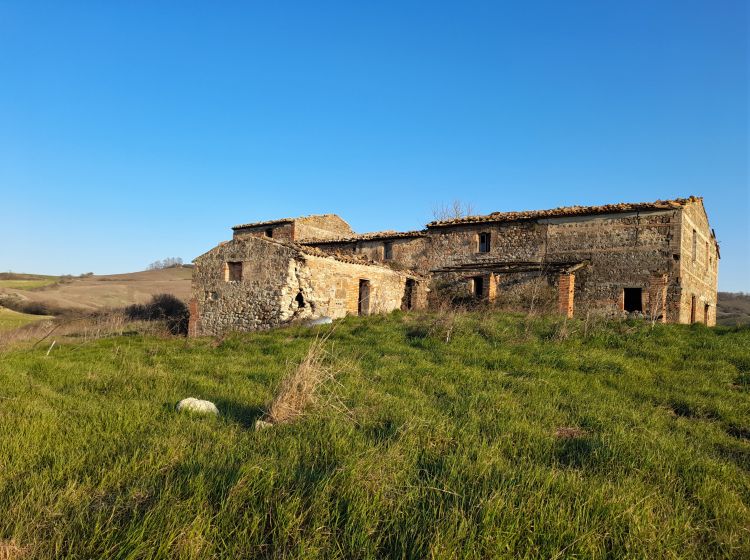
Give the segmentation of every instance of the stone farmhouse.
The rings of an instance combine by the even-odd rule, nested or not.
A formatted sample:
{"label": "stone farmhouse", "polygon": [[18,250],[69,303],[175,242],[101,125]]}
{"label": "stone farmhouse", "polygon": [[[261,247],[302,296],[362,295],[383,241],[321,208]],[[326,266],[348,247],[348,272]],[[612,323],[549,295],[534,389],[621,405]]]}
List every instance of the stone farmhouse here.
{"label": "stone farmhouse", "polygon": [[422,308],[448,301],[482,301],[491,304],[542,286],[553,299],[555,310],[569,317],[592,312],[611,315],[638,314],[663,322],[715,324],[719,246],[700,197],[585,207],[577,206],[535,211],[503,212],[432,222],[420,231],[356,234],[344,220],[333,214],[281,219],[233,226],[233,238],[194,259],[193,298],[190,303],[190,334],[197,335],[272,328],[300,320],[370,314]]}

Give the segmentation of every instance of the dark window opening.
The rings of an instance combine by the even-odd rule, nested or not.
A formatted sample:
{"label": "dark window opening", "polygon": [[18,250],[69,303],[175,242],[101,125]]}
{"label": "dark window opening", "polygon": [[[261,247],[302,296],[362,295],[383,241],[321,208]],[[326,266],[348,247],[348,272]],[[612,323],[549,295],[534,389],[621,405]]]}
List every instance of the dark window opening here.
{"label": "dark window opening", "polygon": [[693,229],[692,232],[692,261],[695,262],[697,257],[697,233],[695,229]]}
{"label": "dark window opening", "polygon": [[414,279],[407,279],[405,289],[405,309],[409,310],[413,309],[414,305],[414,300],[416,283]]}
{"label": "dark window opening", "polygon": [[369,280],[363,279],[359,281],[358,309],[358,315],[369,315],[370,299],[370,284]]}
{"label": "dark window opening", "polygon": [[393,257],[393,243],[391,242],[385,242],[384,245],[384,260],[391,260]]}
{"label": "dark window opening", "polygon": [[709,321],[709,310],[710,306],[709,304],[705,304],[704,309],[704,324],[708,325]]}
{"label": "dark window opening", "polygon": [[484,278],[481,276],[477,276],[472,279],[473,287],[473,294],[477,299],[481,299],[484,295]]}
{"label": "dark window opening", "polygon": [[624,310],[627,312],[642,312],[642,288],[624,288]]}
{"label": "dark window opening", "polygon": [[678,254],[673,254],[673,258],[675,261],[679,261],[680,259],[680,255]]}
{"label": "dark window opening", "polygon": [[242,262],[227,262],[227,281],[242,281]]}
{"label": "dark window opening", "polygon": [[696,319],[696,296],[692,294],[691,299],[690,324],[695,323]]}
{"label": "dark window opening", "polygon": [[485,253],[490,252],[490,248],[491,242],[490,244],[491,237],[489,232],[484,232],[479,234],[479,253]]}
{"label": "dark window opening", "polygon": [[265,236],[269,238],[272,238],[273,236],[273,228],[269,228],[265,230]]}
{"label": "dark window opening", "polygon": [[304,308],[305,304],[305,301],[302,292],[300,291],[295,298],[298,308]]}

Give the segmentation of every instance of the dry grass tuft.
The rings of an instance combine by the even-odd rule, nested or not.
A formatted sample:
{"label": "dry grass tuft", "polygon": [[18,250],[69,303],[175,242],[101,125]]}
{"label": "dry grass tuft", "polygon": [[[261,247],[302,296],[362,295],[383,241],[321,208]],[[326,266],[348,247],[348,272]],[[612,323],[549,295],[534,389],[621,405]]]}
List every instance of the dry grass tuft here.
{"label": "dry grass tuft", "polygon": [[13,540],[8,541],[0,541],[0,560],[19,560],[26,557],[29,550],[20,546]]}
{"label": "dry grass tuft", "polygon": [[312,341],[304,358],[292,372],[281,379],[276,395],[271,402],[262,420],[271,424],[279,424],[291,422],[301,416],[308,407],[316,402],[320,388],[325,382],[334,378],[335,372],[325,362],[329,352],[324,348],[333,330],[322,336],[318,336]]}
{"label": "dry grass tuft", "polygon": [[587,434],[586,430],[580,428],[574,427],[558,427],[555,431],[555,437],[559,439],[571,439],[583,437]]}

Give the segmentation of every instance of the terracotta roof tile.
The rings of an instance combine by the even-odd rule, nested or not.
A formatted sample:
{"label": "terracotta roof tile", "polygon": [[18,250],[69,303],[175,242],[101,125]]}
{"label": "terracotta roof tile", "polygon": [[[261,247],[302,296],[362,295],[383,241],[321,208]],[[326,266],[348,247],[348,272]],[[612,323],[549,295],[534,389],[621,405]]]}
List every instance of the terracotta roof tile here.
{"label": "terracotta roof tile", "polygon": [[702,198],[692,196],[688,198],[680,198],[669,200],[658,200],[653,202],[608,204],[599,206],[582,206],[560,207],[555,209],[511,212],[496,212],[485,215],[464,217],[455,219],[434,221],[428,224],[427,228],[432,228],[466,224],[492,222],[504,222],[535,219],[603,214],[651,210],[659,210],[680,208],[691,202],[701,201]]}
{"label": "terracotta roof tile", "polygon": [[426,237],[426,230],[404,232],[390,231],[384,231],[359,234],[353,236],[328,239],[310,239],[301,243],[308,245],[313,245],[335,243],[348,243],[360,241],[375,240],[382,240],[402,238]]}

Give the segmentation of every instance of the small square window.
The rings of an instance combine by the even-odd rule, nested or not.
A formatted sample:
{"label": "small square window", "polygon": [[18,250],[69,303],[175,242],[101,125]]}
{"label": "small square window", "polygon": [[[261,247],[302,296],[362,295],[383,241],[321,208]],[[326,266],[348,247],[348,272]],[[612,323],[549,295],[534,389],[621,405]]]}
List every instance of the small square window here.
{"label": "small square window", "polygon": [[229,282],[242,281],[242,262],[227,262],[226,269],[226,273],[225,280]]}
{"label": "small square window", "polygon": [[491,236],[489,232],[483,232],[479,234],[479,243],[478,252],[482,253],[486,253],[490,252],[491,240]]}
{"label": "small square window", "polygon": [[273,228],[267,228],[265,231],[265,237],[272,238],[273,238]]}
{"label": "small square window", "polygon": [[392,260],[393,256],[393,243],[391,242],[385,242],[383,246],[384,246],[384,260]]}

